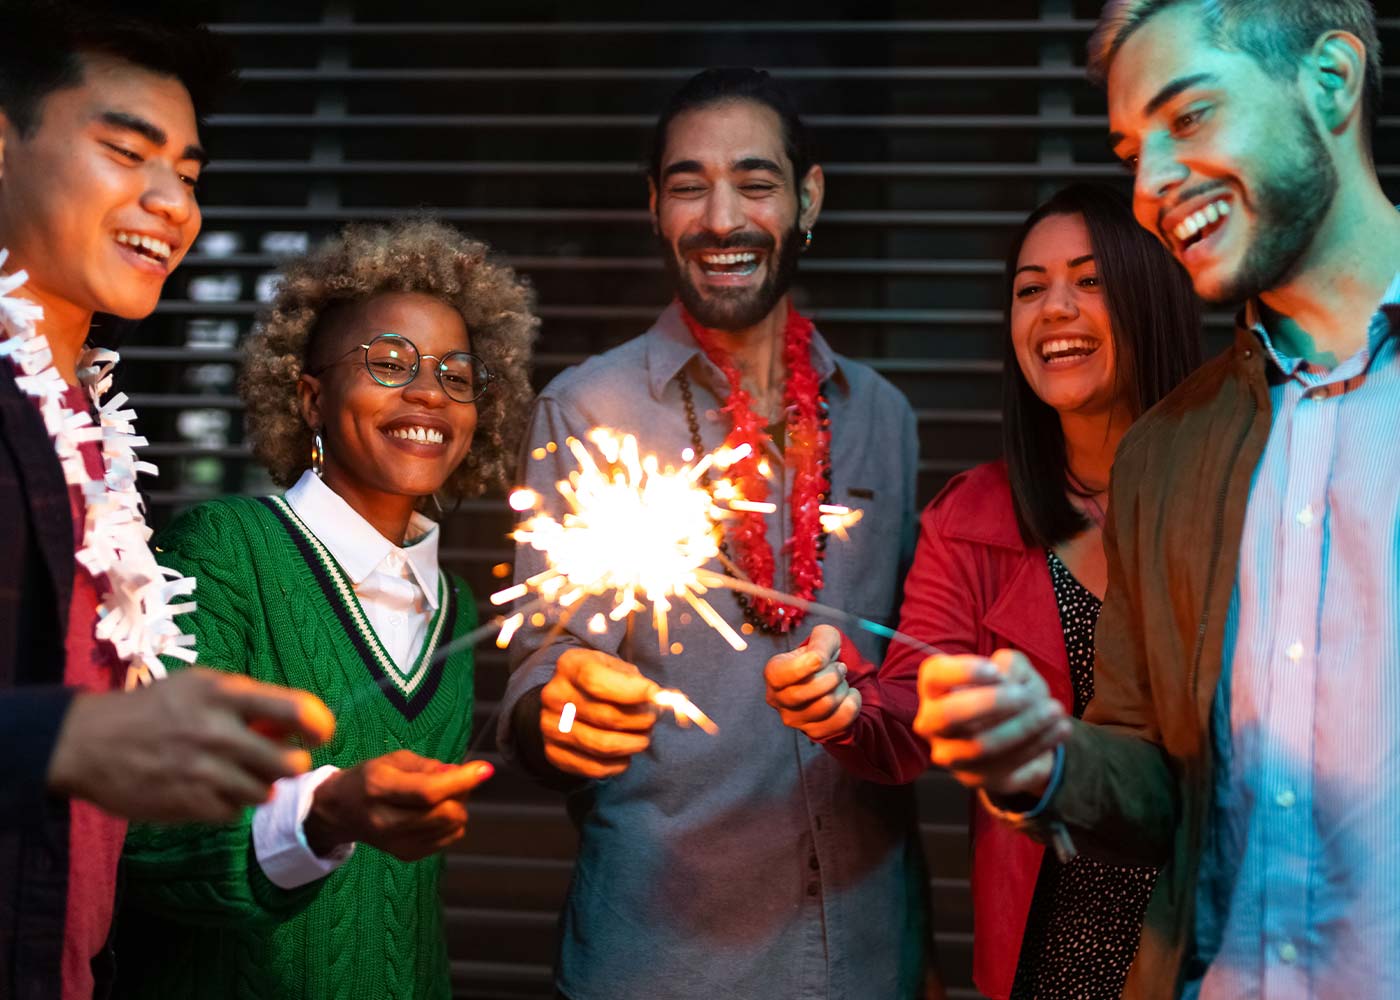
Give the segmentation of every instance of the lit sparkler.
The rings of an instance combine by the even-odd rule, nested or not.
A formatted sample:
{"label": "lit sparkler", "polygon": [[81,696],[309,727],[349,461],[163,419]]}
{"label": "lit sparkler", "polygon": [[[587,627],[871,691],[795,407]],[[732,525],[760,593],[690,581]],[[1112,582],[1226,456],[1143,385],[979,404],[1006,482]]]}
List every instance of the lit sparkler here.
{"label": "lit sparkler", "polygon": [[[490,597],[500,606],[533,593],[565,609],[587,596],[611,596],[613,604],[606,617],[615,622],[649,610],[663,656],[669,647],[668,613],[678,604],[687,605],[736,650],[747,649],[747,643],[704,597],[710,586],[703,575],[705,565],[721,555],[722,523],[736,512],[775,513],[775,504],[747,500],[723,472],[750,452],[746,444],[737,449],[722,448],[699,458],[687,448],[681,468],[662,467],[655,455],[641,456],[635,437],[596,427],[587,436],[603,460],[602,465],[577,437],[565,441],[579,467],[556,485],[569,508],[560,519],[540,510],[541,498],[532,490],[516,490],[511,496],[511,506],[518,511],[537,510],[511,536],[545,554],[547,569]],[[845,528],[859,521],[862,511],[825,504],[820,509],[822,529],[845,537]],[[606,628],[597,614],[588,625],[592,633]],[[496,641],[504,647],[514,633],[513,627]],[[712,472],[722,475],[707,485],[705,479]]]}
{"label": "lit sparkler", "polygon": [[[747,643],[705,597],[710,588],[751,589],[753,584],[705,569],[716,558],[728,565],[721,550],[723,523],[738,512],[776,513],[776,504],[748,500],[725,472],[750,452],[748,446],[722,448],[701,457],[686,448],[681,467],[662,466],[655,455],[641,455],[636,437],[597,427],[586,435],[598,456],[576,437],[564,441],[578,467],[555,486],[568,508],[559,518],[544,510],[540,495],[523,487],[510,494],[509,505],[520,513],[532,512],[513,533],[511,538],[544,554],[546,567],[540,572],[491,596],[491,603],[501,607],[531,595],[563,612],[553,630],[561,630],[586,597],[611,598],[611,608],[591,615],[586,628],[590,634],[605,634],[609,622],[627,622],[629,638],[634,615],[650,612],[662,656],[676,649],[669,641],[669,611],[686,604],[737,651],[747,649]],[[712,720],[677,689],[659,689],[650,700],[659,709],[672,711],[679,725],[694,724],[710,734],[718,730]],[[861,520],[863,511],[826,503],[819,508],[821,529],[847,539],[846,529]],[[505,618],[496,643],[505,649],[526,620],[522,611]],[[557,446],[534,450],[538,459],[556,451]],[[877,624],[845,615],[863,628]],[[838,610],[815,606],[842,616]]]}

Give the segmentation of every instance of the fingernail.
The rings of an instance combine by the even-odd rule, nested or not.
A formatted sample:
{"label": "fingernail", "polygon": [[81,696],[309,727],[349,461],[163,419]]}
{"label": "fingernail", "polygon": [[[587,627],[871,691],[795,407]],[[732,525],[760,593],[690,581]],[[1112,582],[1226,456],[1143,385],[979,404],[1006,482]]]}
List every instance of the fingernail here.
{"label": "fingernail", "polygon": [[485,781],[494,775],[494,767],[490,762],[479,762],[478,769],[478,781]]}
{"label": "fingernail", "polygon": [[839,669],[842,676],[845,677],[847,673],[847,666],[842,661],[837,661],[836,665]]}

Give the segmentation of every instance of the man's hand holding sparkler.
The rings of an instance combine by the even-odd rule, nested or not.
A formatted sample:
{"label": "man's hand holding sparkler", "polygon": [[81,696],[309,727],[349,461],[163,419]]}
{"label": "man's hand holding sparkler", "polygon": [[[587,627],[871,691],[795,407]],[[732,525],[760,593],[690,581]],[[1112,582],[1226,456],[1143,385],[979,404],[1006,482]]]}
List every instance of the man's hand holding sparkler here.
{"label": "man's hand holding sparkler", "polygon": [[540,691],[540,728],[545,756],[551,765],[562,771],[592,779],[607,778],[624,772],[632,756],[648,749],[657,714],[654,698],[662,689],[654,682],[644,677],[634,665],[592,649],[569,649],[560,656],[553,676]]}
{"label": "man's hand holding sparkler", "polygon": [[409,750],[398,750],[335,773],[318,787],[303,826],[309,847],[323,857],[339,845],[354,842],[366,843],[409,863],[438,852],[464,835],[468,817],[466,803],[468,794],[493,775],[493,766],[483,760],[451,765],[425,758]]}
{"label": "man's hand holding sparkler", "polygon": [[921,665],[918,682],[919,710],[912,727],[931,747],[931,762],[950,771],[965,786],[1004,796],[1023,794],[1039,797],[1044,793],[1053,771],[1053,748],[1067,740],[1073,728],[1063,706],[1052,697],[1044,680],[1022,654],[1003,648],[989,659],[977,656],[930,656]]}
{"label": "man's hand holding sparkler", "polygon": [[56,794],[87,799],[109,812],[135,821],[226,823],[237,817],[244,807],[265,802],[276,779],[306,772],[312,760],[305,749],[286,746],[285,739],[294,737],[310,748],[329,740],[335,729],[335,717],[316,696],[201,667],[174,672],[168,679],[130,692],[81,693],[73,699],[48,766],[48,785]]}
{"label": "man's hand holding sparkler", "polygon": [[819,625],[814,630],[807,643],[799,649],[772,657],[764,668],[767,703],[778,711],[785,725],[800,730],[815,742],[839,734],[849,727],[860,713],[862,702],[860,692],[846,684],[846,666],[838,660],[841,647],[841,634],[830,625]]}

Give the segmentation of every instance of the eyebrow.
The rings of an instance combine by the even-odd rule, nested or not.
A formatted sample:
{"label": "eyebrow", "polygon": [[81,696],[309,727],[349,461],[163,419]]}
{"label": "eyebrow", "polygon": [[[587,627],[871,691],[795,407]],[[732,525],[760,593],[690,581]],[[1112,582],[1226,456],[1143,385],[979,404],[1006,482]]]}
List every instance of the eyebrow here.
{"label": "eyebrow", "polygon": [[[98,115],[98,120],[109,126],[138,134],[154,145],[164,147],[168,141],[168,134],[157,125],[137,115],[117,110],[105,110]],[[193,160],[204,166],[208,164],[209,158],[204,149],[197,145],[189,144],[183,151],[180,160]]]}
{"label": "eyebrow", "polygon": [[[1075,268],[1094,260],[1094,254],[1090,253],[1071,259],[1068,263],[1069,268]],[[1022,272],[1029,271],[1041,273],[1047,273],[1045,266],[1029,264],[1019,267],[1013,276],[1019,276]]]}
{"label": "eyebrow", "polygon": [[[735,160],[730,169],[735,172],[766,171],[781,175],[783,171],[781,166],[774,161],[765,157],[752,156]],[[699,160],[681,160],[666,166],[662,172],[663,179],[682,173],[698,173],[703,172],[703,166]]]}
{"label": "eyebrow", "polygon": [[764,157],[746,157],[734,162],[732,169],[742,172],[749,171],[766,171],[780,174],[784,173],[781,166],[774,161]]}
{"label": "eyebrow", "polygon": [[[1188,89],[1204,82],[1216,80],[1216,76],[1211,73],[1199,73],[1175,79],[1164,86],[1144,105],[1143,112],[1144,117],[1152,115],[1164,105]],[[1112,131],[1107,138],[1110,149],[1115,148],[1124,140],[1125,135]]]}

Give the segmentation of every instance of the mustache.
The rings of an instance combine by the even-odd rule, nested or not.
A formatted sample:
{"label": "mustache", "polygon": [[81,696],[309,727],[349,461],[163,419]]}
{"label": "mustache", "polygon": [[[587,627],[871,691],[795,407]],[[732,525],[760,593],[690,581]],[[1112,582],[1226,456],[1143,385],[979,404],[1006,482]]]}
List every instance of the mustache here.
{"label": "mustache", "polygon": [[720,251],[742,249],[764,250],[771,251],[775,245],[775,240],[770,236],[760,233],[737,233],[722,239],[717,239],[700,234],[683,237],[676,245],[681,254],[699,250],[713,250]]}

